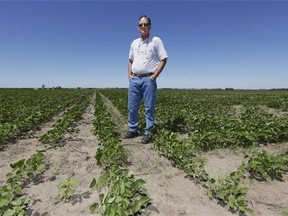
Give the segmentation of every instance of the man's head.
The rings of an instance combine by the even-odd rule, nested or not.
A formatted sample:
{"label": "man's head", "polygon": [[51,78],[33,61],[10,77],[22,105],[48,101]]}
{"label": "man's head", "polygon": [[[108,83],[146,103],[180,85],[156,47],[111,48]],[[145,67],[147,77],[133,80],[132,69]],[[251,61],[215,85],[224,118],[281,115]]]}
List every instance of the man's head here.
{"label": "man's head", "polygon": [[138,24],[138,29],[142,36],[147,37],[148,37],[150,32],[151,26],[151,20],[148,16],[144,15],[143,15],[139,17]]}

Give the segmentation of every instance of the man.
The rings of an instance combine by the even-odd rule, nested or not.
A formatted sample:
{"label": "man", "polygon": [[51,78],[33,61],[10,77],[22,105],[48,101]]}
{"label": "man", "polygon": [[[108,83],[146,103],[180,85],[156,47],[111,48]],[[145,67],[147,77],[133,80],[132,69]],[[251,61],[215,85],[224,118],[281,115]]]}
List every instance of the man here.
{"label": "man", "polygon": [[141,37],[132,41],[130,48],[128,66],[129,87],[128,94],[128,107],[129,113],[128,124],[129,130],[123,138],[128,139],[138,136],[139,117],[138,113],[141,99],[143,99],[145,108],[146,125],[144,131],[141,143],[146,144],[150,142],[149,134],[151,134],[151,130],[154,125],[154,116],[155,104],[157,85],[156,80],[157,78],[163,70],[166,64],[168,56],[160,37],[150,36],[151,24],[151,20],[148,16],[144,15],[138,19],[138,29],[141,35]]}

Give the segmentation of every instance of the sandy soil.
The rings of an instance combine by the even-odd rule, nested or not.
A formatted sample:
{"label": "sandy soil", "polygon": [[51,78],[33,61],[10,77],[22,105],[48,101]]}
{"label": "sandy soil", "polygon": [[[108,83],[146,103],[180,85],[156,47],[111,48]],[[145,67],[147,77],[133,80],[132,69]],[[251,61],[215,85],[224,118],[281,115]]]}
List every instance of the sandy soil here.
{"label": "sandy soil", "polygon": [[[90,189],[89,186],[93,178],[98,178],[102,170],[96,163],[95,156],[99,142],[92,132],[93,128],[92,122],[94,112],[93,103],[90,104],[78,126],[79,132],[67,135],[65,141],[62,146],[47,151],[46,155],[48,167],[40,181],[29,184],[25,191],[30,198],[28,214],[35,216],[67,216],[92,215],[89,211],[89,206],[94,202],[99,201],[98,192]],[[131,164],[128,168],[134,172],[136,177],[144,179],[152,200],[151,204],[148,208],[146,213],[152,216],[180,216],[185,215],[189,216],[222,215],[240,215],[232,213],[206,196],[206,189],[185,177],[185,173],[171,165],[171,162],[157,153],[152,144],[144,145],[140,144],[141,136],[132,139],[121,141],[129,153],[129,160]],[[284,182],[274,181],[264,182],[250,181],[244,182],[249,188],[248,199],[254,215],[268,216],[275,215],[282,215],[284,211],[288,212],[288,176],[286,173]],[[0,184],[3,185],[6,173],[10,171],[9,164],[23,158],[28,158],[38,149],[43,149],[43,145],[38,141],[38,137],[46,132],[55,123],[51,121],[43,126],[41,130],[36,132],[33,138],[24,139],[8,146],[5,150],[0,152]],[[202,155],[207,159],[205,168],[209,174],[214,177],[234,171],[245,160],[243,151],[217,150]],[[64,203],[58,199],[58,185],[73,174],[80,182],[69,202]],[[106,101],[115,119],[119,124],[119,132],[123,133],[127,127],[126,121],[112,104]],[[274,151],[288,149],[288,142],[281,145],[274,145],[267,150]],[[55,122],[61,116],[54,118]]]}

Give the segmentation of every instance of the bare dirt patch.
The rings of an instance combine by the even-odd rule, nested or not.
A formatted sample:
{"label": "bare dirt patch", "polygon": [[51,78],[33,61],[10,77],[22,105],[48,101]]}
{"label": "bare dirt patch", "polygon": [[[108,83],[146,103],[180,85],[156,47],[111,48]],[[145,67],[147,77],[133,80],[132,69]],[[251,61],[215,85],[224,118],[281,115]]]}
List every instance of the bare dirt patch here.
{"label": "bare dirt patch", "polygon": [[[92,122],[94,113],[93,106],[91,105],[84,114],[83,118],[78,124],[79,133],[67,134],[65,143],[60,147],[47,151],[47,161],[50,166],[44,175],[44,182],[32,185],[26,189],[27,194],[34,194],[31,198],[30,214],[33,215],[74,215],[90,215],[89,206],[94,202],[99,201],[98,193],[90,190],[89,186],[93,178],[97,178],[102,170],[96,165],[95,156],[99,142],[92,132],[93,128]],[[79,184],[69,202],[65,203],[59,199],[58,195],[59,191],[58,187],[60,183],[72,176],[73,174],[79,182]]]}
{"label": "bare dirt patch", "polygon": [[172,166],[170,161],[158,154],[153,147],[153,144],[144,145],[140,143],[141,137],[138,137],[130,140],[123,140],[123,144],[129,152],[129,159],[131,162],[129,169],[133,171],[138,178],[143,178],[146,182],[146,187],[148,190],[152,199],[152,205],[147,208],[151,211],[151,216],[173,216],[188,215],[186,216],[195,215],[233,215],[228,211],[215,202],[210,200],[206,194],[206,190],[200,185],[193,182],[184,176],[187,176],[180,170]]}

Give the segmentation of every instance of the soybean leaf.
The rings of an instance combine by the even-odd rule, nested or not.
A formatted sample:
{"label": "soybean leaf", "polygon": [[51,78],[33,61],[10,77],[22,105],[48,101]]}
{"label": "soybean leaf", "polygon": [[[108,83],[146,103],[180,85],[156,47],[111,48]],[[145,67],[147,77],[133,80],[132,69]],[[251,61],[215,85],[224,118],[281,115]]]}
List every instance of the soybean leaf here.
{"label": "soybean leaf", "polygon": [[93,203],[95,204],[92,204],[89,208],[92,213],[95,213],[99,206],[99,204],[97,203]]}
{"label": "soybean leaf", "polygon": [[146,196],[142,197],[141,196],[140,200],[136,201],[136,203],[134,207],[133,212],[136,213],[140,211],[138,210],[140,210],[142,206],[146,206],[147,204],[150,200],[150,198]]}
{"label": "soybean leaf", "polygon": [[89,187],[91,188],[95,187],[96,183],[96,179],[94,177],[92,181],[93,182],[91,182]]}

